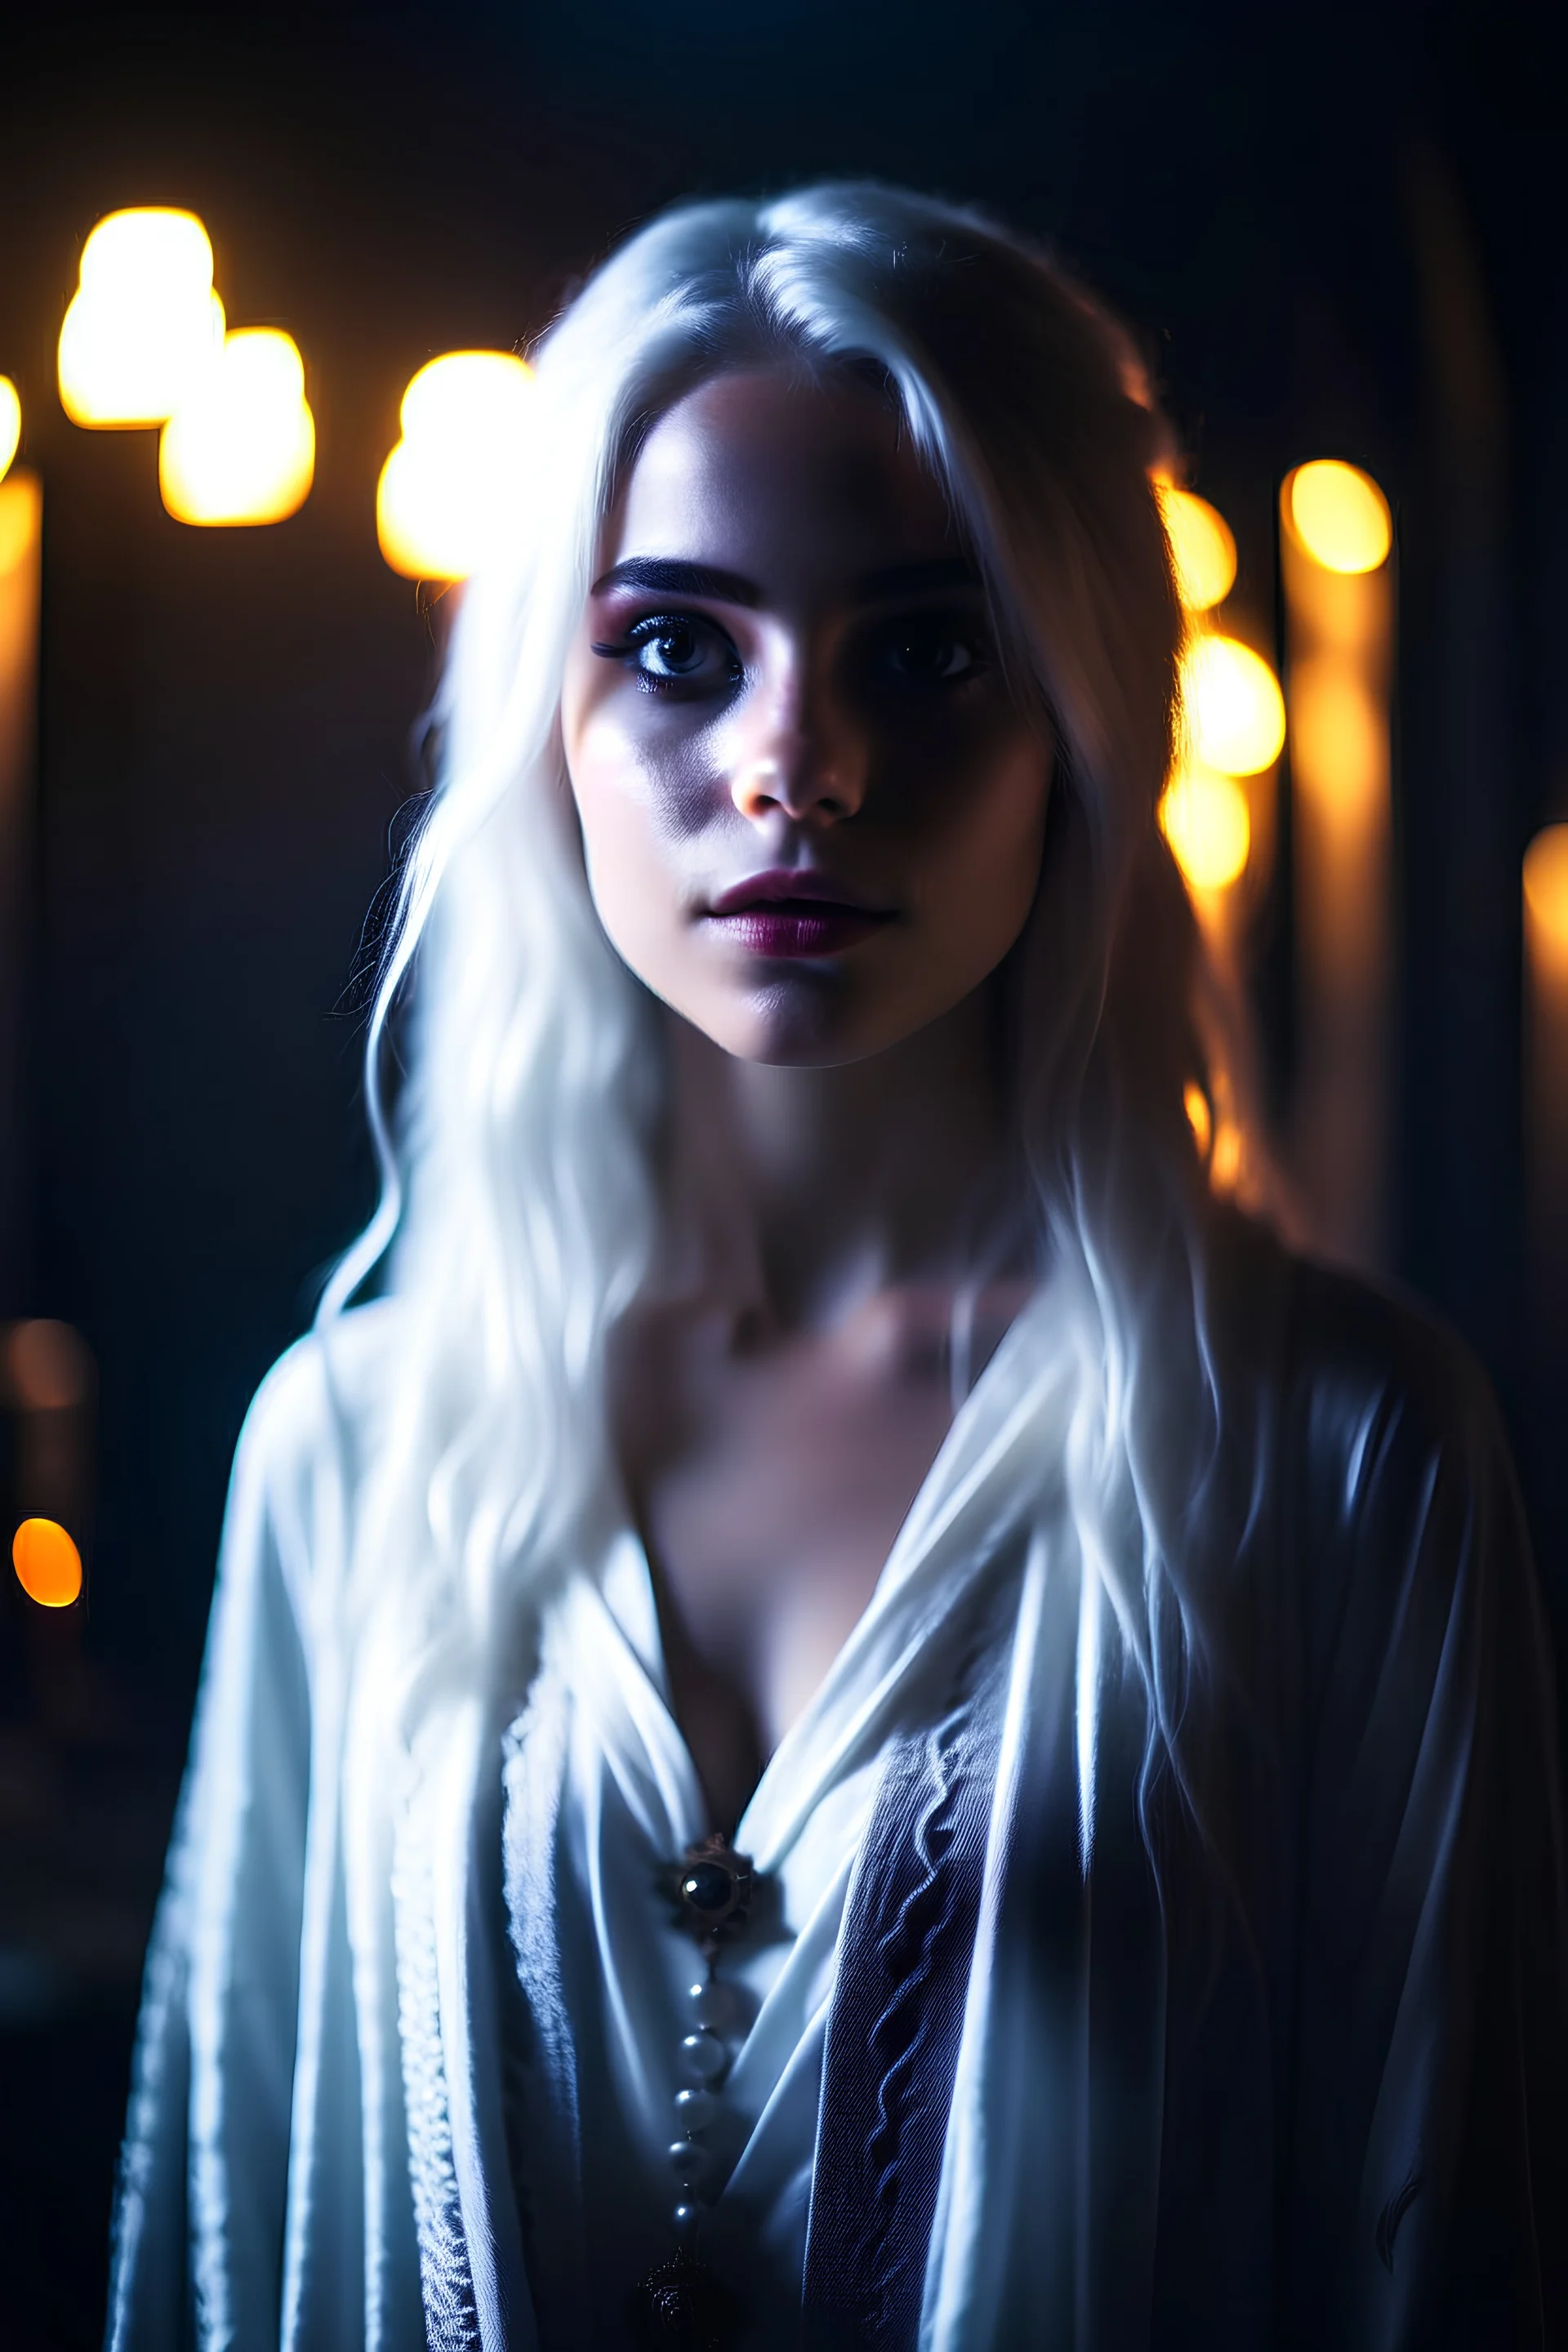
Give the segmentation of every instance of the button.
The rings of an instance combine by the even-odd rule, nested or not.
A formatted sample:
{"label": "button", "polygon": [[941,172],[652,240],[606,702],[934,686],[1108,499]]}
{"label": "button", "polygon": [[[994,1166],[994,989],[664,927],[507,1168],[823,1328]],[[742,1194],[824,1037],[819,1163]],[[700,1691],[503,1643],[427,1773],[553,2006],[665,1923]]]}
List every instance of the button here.
{"label": "button", "polygon": [[710,2029],[721,2029],[731,2021],[735,2008],[734,1997],[731,1988],[713,1979],[706,1979],[693,1983],[689,1989],[688,1999],[690,2013],[699,2026]]}
{"label": "button", "polygon": [[710,2032],[700,2030],[683,2037],[679,2045],[679,2071],[689,2084],[710,2086],[721,2076],[727,2064],[727,2055],[722,2044]]}
{"label": "button", "polygon": [[708,2152],[697,2143],[687,2138],[670,2143],[667,2152],[671,2173],[680,2187],[689,2189],[695,2188],[707,2178],[710,2161]]}
{"label": "button", "polygon": [[691,2133],[700,2132],[709,2125],[719,2111],[719,2103],[707,2089],[700,2088],[683,2088],[676,2094],[674,2103],[679,2122],[685,2130]]}

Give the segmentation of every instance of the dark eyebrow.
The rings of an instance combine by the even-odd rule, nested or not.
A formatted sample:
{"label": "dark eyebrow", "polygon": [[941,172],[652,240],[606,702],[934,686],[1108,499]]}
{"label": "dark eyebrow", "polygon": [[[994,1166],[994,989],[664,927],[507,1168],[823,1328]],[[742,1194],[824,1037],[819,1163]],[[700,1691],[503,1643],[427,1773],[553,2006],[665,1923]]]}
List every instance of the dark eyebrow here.
{"label": "dark eyebrow", "polygon": [[595,583],[592,593],[596,595],[617,589],[698,596],[752,608],[762,602],[759,588],[741,575],[710,565],[679,560],[634,557],[614,566]]}
{"label": "dark eyebrow", "polygon": [[959,556],[889,566],[861,576],[856,586],[857,600],[868,603],[883,602],[900,596],[931,591],[981,587],[983,583],[978,568],[968,557]]}
{"label": "dark eyebrow", "polygon": [[[691,595],[752,608],[763,602],[761,589],[743,576],[717,566],[678,559],[632,557],[614,566],[595,583],[592,593],[596,595],[615,591]],[[862,575],[854,587],[857,603],[884,603],[904,595],[958,588],[978,589],[983,584],[977,566],[967,557],[958,556],[891,565]]]}

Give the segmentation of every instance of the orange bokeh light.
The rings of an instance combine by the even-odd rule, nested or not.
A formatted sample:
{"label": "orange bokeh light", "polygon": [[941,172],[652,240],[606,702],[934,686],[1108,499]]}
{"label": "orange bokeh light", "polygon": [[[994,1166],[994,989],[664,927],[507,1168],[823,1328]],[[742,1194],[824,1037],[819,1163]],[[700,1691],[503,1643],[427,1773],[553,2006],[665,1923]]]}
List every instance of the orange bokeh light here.
{"label": "orange bokeh light", "polygon": [[1224,601],[1235,584],[1237,564],[1235,539],[1222,515],[1208,502],[1171,484],[1156,481],[1156,497],[1167,534],[1180,602],[1189,612],[1205,611]]}
{"label": "orange bokeh light", "polygon": [[57,1522],[44,1517],[28,1517],[16,1529],[11,1555],[17,1578],[27,1596],[42,1607],[59,1609],[70,1606],[79,1598],[82,1586],[82,1565],[78,1547],[67,1530]]}
{"label": "orange bokeh light", "polygon": [[1531,957],[1543,975],[1551,971],[1559,986],[1568,986],[1568,822],[1546,825],[1533,839],[1526,854],[1522,870],[1525,936]]}
{"label": "orange bokeh light", "polygon": [[1181,768],[1167,785],[1157,812],[1159,824],[1189,887],[1199,891],[1218,891],[1235,883],[1246,869],[1251,844],[1250,814],[1246,795],[1233,777],[1195,766]]}
{"label": "orange bokeh light", "polygon": [[1213,1114],[1207,1096],[1196,1081],[1188,1081],[1184,1089],[1184,1107],[1200,1160],[1207,1160],[1213,1141]]}
{"label": "orange bokeh light", "polygon": [[1286,479],[1286,519],[1310,559],[1328,571],[1350,576],[1373,572],[1387,559],[1392,544],[1392,520],[1388,503],[1377,483],[1363,470],[1339,460],[1322,458],[1300,466]]}
{"label": "orange bokeh light", "polygon": [[1291,717],[1297,781],[1321,803],[1326,813],[1353,828],[1363,828],[1386,805],[1389,788],[1389,740],[1385,705],[1373,682],[1346,662],[1331,655],[1316,654],[1297,664],[1291,673]]}
{"label": "orange bokeh light", "polygon": [[1243,1136],[1240,1128],[1233,1122],[1225,1122],[1219,1128],[1215,1138],[1210,1163],[1211,1181],[1215,1191],[1222,1193],[1235,1191],[1240,1181],[1243,1165]]}

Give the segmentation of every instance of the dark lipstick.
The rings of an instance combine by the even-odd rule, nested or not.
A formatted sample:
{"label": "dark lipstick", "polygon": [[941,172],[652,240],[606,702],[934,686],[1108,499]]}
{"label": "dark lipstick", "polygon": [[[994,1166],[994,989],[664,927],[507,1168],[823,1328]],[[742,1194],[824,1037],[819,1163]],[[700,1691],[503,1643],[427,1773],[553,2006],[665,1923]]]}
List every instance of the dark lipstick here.
{"label": "dark lipstick", "polygon": [[752,876],[722,893],[711,905],[708,918],[730,939],[752,954],[774,958],[810,958],[841,953],[894,919],[893,909],[879,906],[848,885],[810,868],[774,869]]}

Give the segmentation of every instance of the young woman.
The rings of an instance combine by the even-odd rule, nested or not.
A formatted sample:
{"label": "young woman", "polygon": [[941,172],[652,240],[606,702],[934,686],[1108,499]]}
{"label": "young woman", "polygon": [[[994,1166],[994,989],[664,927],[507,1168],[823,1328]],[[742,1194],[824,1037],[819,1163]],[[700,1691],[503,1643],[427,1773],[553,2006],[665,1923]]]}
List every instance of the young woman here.
{"label": "young woman", "polygon": [[[1122,337],[1038,252],[968,214],[878,187],[818,187],[774,203],[699,205],[655,222],[593,278],[541,346],[527,491],[465,597],[440,706],[445,772],[407,866],[369,1046],[373,1104],[389,1018],[412,986],[409,1075],[379,1217],[253,1408],[238,1452],[191,1778],[153,1955],[119,2209],[112,2347],[1532,2347],[1563,2339],[1564,1939],[1548,1651],[1506,1456],[1484,1384],[1450,1339],[1385,1299],[1297,1260],[1216,1190],[1183,1101],[1225,1088],[1224,1023],[1153,811],[1171,755],[1180,620],[1151,478],[1162,430]],[[347,1305],[389,1250],[384,1297]]]}

